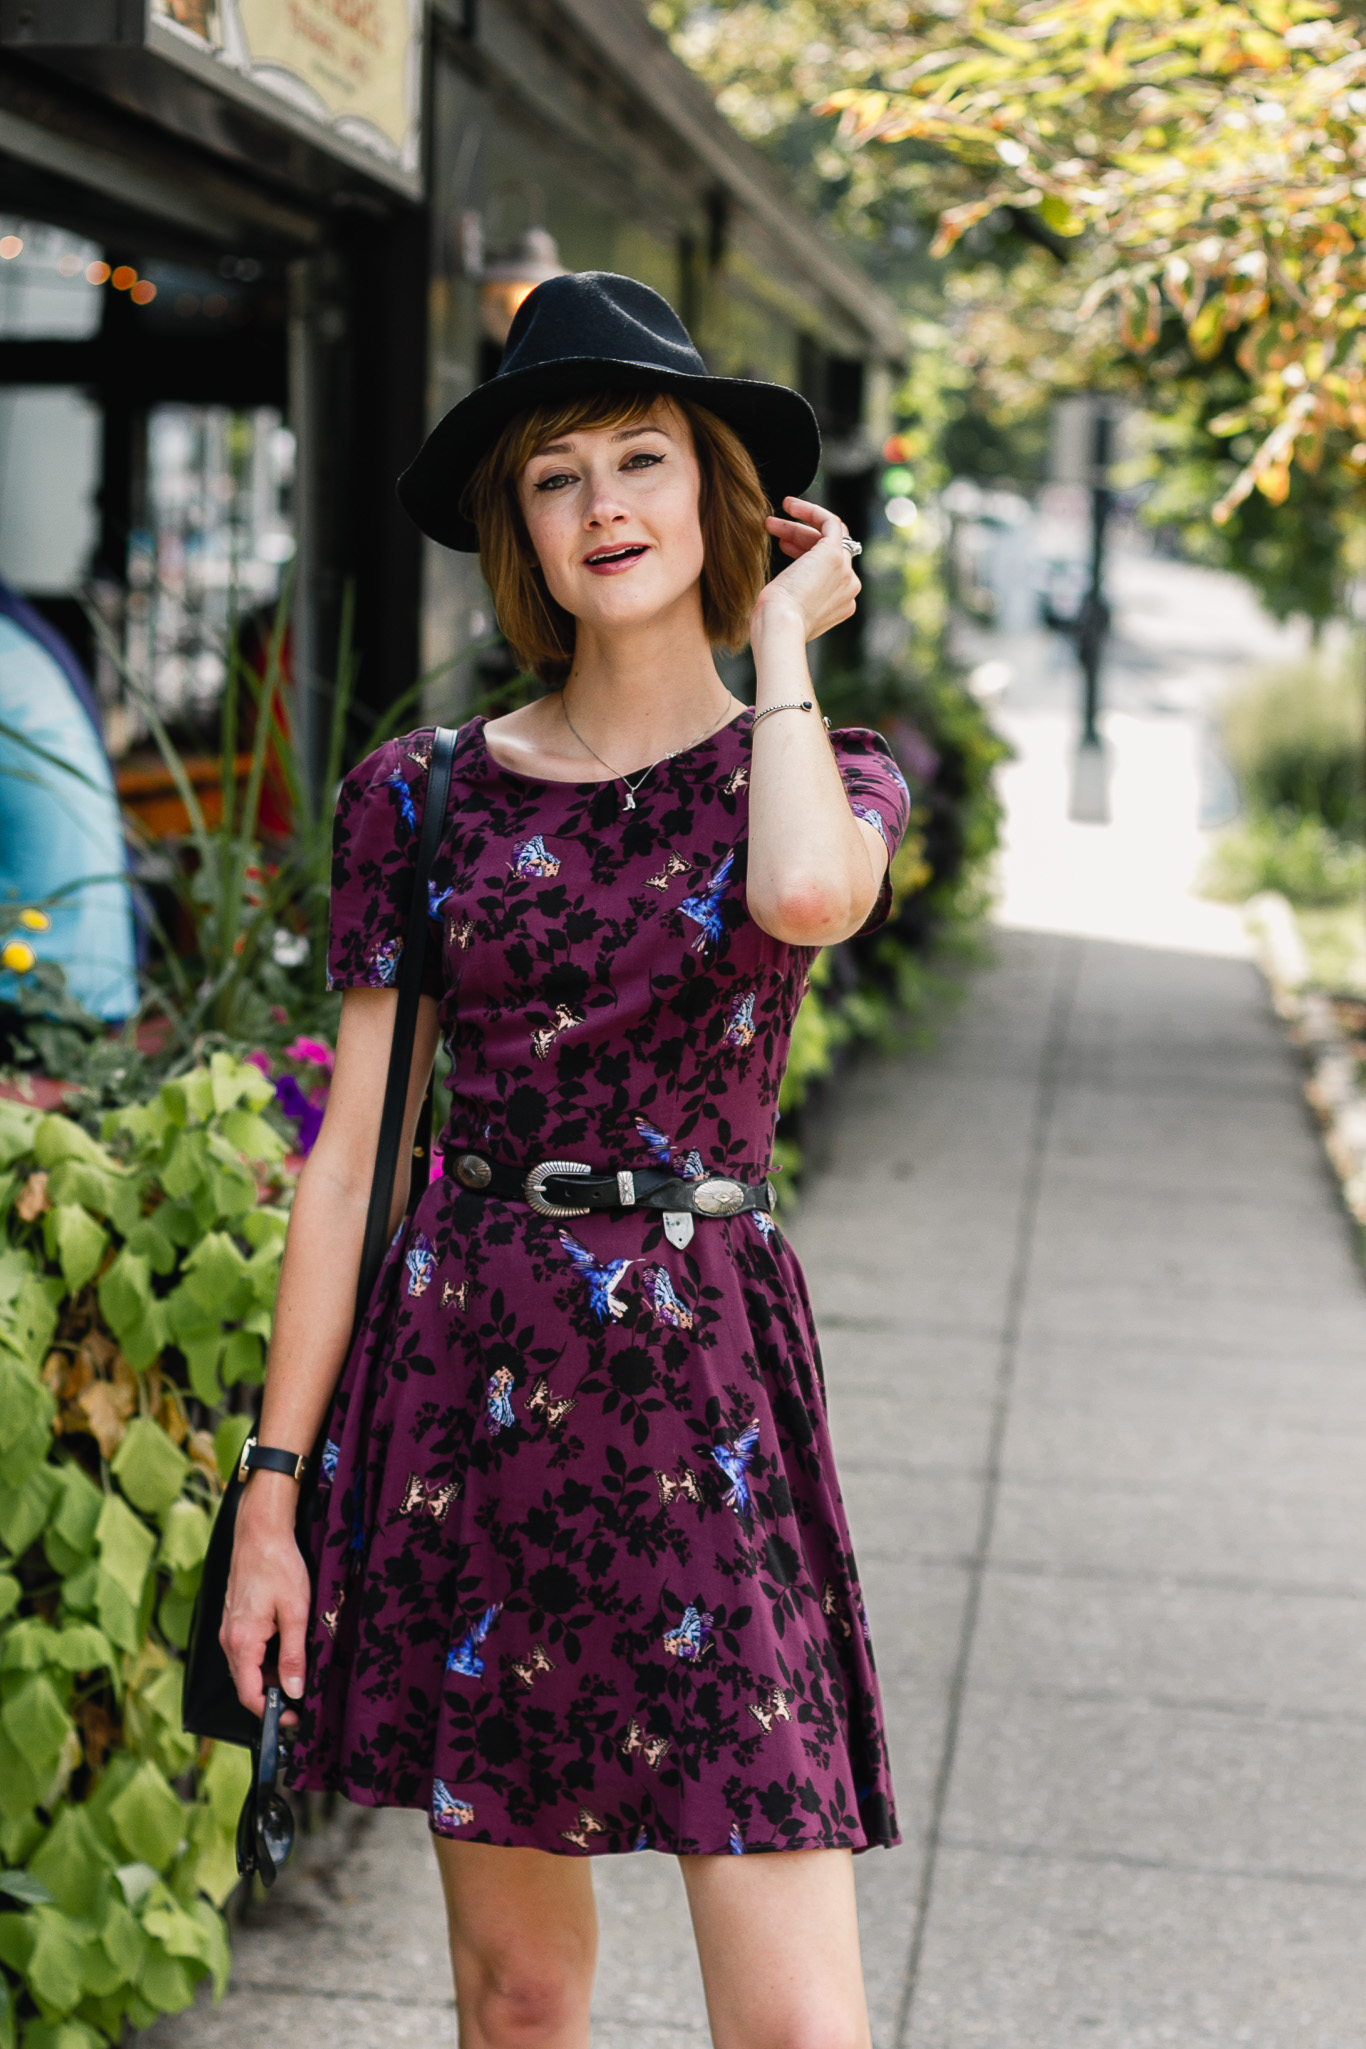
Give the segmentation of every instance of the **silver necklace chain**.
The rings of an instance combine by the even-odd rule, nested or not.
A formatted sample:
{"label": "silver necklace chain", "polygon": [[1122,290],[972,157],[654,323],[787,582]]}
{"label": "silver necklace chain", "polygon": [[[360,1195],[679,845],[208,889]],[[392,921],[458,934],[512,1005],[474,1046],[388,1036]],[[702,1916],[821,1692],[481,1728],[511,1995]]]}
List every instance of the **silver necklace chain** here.
{"label": "silver necklace chain", "polygon": [[671,760],[681,753],[701,744],[721,723],[731,708],[732,699],[726,708],[696,740],[662,755],[639,772],[633,782],[622,772],[615,769],[578,731],[570,717],[562,688],[560,698],[561,708],[570,732],[589,753],[617,780],[624,784],[623,810],[634,810],[636,806],[635,794],[648,776],[662,761]]}

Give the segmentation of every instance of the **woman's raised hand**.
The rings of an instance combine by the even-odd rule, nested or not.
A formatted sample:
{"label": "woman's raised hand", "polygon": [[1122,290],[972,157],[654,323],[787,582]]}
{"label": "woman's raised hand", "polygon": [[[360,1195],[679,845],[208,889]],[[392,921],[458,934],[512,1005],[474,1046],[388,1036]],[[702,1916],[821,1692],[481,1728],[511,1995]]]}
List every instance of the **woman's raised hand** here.
{"label": "woman's raised hand", "polygon": [[765,523],[791,564],[768,583],[757,602],[751,629],[757,631],[766,617],[793,610],[801,620],[804,642],[813,640],[853,614],[861,587],[849,552],[842,544],[849,530],[835,514],[811,501],[788,496],[783,502],[789,517],[769,517]]}

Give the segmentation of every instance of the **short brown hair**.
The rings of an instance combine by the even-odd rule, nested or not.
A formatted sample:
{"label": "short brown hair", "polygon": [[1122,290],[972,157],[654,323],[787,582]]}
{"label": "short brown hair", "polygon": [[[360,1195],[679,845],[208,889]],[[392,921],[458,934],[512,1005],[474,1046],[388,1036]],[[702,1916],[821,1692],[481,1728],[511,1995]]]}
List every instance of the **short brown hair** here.
{"label": "short brown hair", "polygon": [[753,461],[735,431],[706,409],[667,394],[603,390],[540,406],[514,418],[474,472],[460,507],[478,528],[480,568],[490,589],[501,628],[522,666],[553,687],[564,683],[572,666],[576,620],[551,597],[530,544],[517,493],[519,474],[537,449],[560,435],[590,428],[635,425],[663,400],[683,417],[691,432],[701,475],[699,513],[704,551],[701,590],[704,627],[712,644],[733,651],[747,644],[750,615],[769,574],[769,538],[765,524],[770,508]]}

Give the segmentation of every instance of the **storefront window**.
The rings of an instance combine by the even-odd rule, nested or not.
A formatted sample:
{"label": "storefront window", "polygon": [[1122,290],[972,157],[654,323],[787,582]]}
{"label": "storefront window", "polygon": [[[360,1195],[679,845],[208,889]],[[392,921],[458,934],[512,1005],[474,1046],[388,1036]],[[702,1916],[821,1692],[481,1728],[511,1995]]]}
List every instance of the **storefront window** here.
{"label": "storefront window", "polygon": [[226,678],[226,650],[233,625],[255,624],[267,632],[286,568],[295,551],[291,505],[295,441],[277,409],[164,404],[148,416],[143,520],[130,539],[127,651],[131,671],[151,692],[165,717],[193,725],[212,709]]}
{"label": "storefront window", "polygon": [[37,223],[0,213],[0,340],[87,340],[97,333],[101,319],[101,287],[110,274],[99,246],[48,224]]}

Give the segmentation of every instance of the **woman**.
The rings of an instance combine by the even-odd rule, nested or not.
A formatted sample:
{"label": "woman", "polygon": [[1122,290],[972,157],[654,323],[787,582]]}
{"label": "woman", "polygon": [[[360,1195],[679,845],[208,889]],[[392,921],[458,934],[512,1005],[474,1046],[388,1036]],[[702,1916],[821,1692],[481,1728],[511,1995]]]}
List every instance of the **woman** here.
{"label": "woman", "polygon": [[[315,1532],[316,1599],[294,1539],[294,1481],[255,1472],[243,1495],[223,1637],[243,1702],[260,1713],[264,1645],[278,1627],[282,1686],[300,1705],[293,1782],[428,1811],[445,1889],[464,2049],[586,2044],[596,1932],[587,1855],[658,1847],[682,1858],[716,2040],[725,2049],[867,2049],[850,1853],[897,1840],[871,1652],[828,1437],[815,1333],[799,1267],[772,1221],[766,1177],[787,1040],[815,949],[878,921],[909,799],[882,741],[867,731],[826,735],[807,670],[804,645],[852,612],[859,587],[842,523],[801,497],[820,449],[806,402],[779,387],[711,377],[664,300],[628,279],[589,273],[543,284],[518,312],[500,374],[446,416],[403,481],[404,502],[435,539],[475,546],[513,648],[552,688],[518,712],[463,728],[430,896],[433,941],[410,1086],[412,1124],[443,1032],[454,1059],[443,1171],[395,1240],[332,1409]],[[431,739],[389,742],[345,780],[336,823],[331,969],[345,993],[328,1117],[298,1187],[280,1289],[260,1441],[287,1450],[312,1443],[343,1367]],[[757,707],[730,698],[711,651],[750,638]],[[766,583],[770,534],[790,565]]]}

